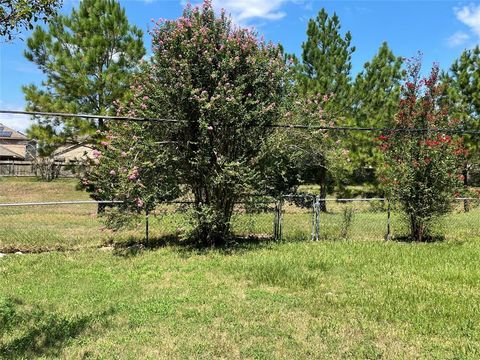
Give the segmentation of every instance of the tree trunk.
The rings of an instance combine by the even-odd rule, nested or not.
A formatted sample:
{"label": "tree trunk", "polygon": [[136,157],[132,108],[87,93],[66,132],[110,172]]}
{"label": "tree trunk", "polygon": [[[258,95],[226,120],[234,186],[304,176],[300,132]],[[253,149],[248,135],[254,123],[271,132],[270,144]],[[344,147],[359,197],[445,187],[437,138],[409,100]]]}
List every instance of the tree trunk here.
{"label": "tree trunk", "polygon": [[418,219],[414,216],[411,216],[410,220],[411,230],[411,236],[413,241],[419,242],[423,242],[427,239],[425,239],[426,231],[426,226],[424,222]]}
{"label": "tree trunk", "polygon": [[197,242],[206,246],[214,246],[223,245],[231,235],[231,230],[230,223],[235,202],[231,192],[223,191],[216,189],[207,189],[202,187],[194,190],[195,198],[195,206],[197,214],[197,223],[194,232],[194,237]]}

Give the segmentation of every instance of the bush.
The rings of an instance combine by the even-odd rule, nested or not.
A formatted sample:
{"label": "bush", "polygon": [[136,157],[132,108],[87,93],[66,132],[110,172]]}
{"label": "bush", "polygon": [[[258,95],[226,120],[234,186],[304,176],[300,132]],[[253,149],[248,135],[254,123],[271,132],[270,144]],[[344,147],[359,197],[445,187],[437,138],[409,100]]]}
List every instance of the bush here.
{"label": "bush", "polygon": [[[435,64],[428,78],[420,78],[421,61],[415,58],[408,64],[408,79],[403,86],[399,109],[393,125],[394,130],[379,137],[380,147],[385,153],[386,165],[382,178],[390,196],[399,203],[408,220],[412,241],[428,241],[431,237],[431,228],[434,220],[451,211],[454,198],[462,188],[461,162],[464,152],[461,141],[437,129],[455,129],[459,121],[451,118],[441,95],[443,90],[438,81],[439,68]],[[418,131],[414,129],[425,129],[425,131]]]}

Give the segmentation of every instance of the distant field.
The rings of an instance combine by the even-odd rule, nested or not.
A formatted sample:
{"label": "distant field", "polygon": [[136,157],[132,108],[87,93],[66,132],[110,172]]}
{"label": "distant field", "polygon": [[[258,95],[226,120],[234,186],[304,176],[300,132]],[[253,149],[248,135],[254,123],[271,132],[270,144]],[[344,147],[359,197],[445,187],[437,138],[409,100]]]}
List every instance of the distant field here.
{"label": "distant field", "polygon": [[[0,251],[35,251],[57,249],[78,249],[95,248],[112,243],[138,242],[144,240],[144,221],[140,220],[138,226],[132,229],[115,232],[105,229],[104,223],[96,214],[97,208],[95,204],[80,205],[40,206],[28,207],[0,208],[0,215],[2,222],[0,229]],[[329,213],[320,215],[320,238],[335,240],[341,239],[358,240],[383,240],[387,232],[387,213],[382,203],[353,203],[349,204],[328,202]],[[72,179],[55,181],[50,183],[42,182],[32,178],[0,178],[0,203],[13,202],[29,202],[67,200],[89,200],[88,193],[76,190],[77,181]],[[158,208],[155,215],[150,218],[150,234],[152,239],[157,239],[167,235],[183,236],[191,228],[186,215],[187,208],[176,206],[164,206]],[[463,213],[460,202],[458,209],[443,222],[441,228],[446,235],[447,240],[461,240],[472,237],[480,237],[480,209],[477,202],[469,213]],[[290,241],[307,240],[311,239],[312,229],[312,210],[300,208],[287,202],[284,207],[283,222],[283,238]],[[236,234],[243,236],[253,235],[265,238],[271,237],[273,232],[273,204],[269,204],[265,213],[246,213],[242,210],[233,218],[233,227]],[[393,212],[391,222],[391,235],[405,234],[407,228],[398,213]],[[347,222],[346,214],[351,208],[351,218]]]}
{"label": "distant field", "polygon": [[[478,208],[467,214],[459,212],[450,216],[445,225],[447,241],[428,244],[418,244],[383,241],[386,217],[379,204],[356,206],[350,225],[345,225],[345,205],[332,203],[331,213],[322,215],[321,232],[325,242],[297,241],[309,238],[311,230],[311,212],[286,204],[284,218],[284,243],[268,241],[232,246],[225,249],[197,250],[182,246],[166,246],[150,250],[134,248],[103,248],[106,243],[143,239],[143,228],[115,234],[100,230],[103,224],[96,216],[96,206],[73,206],[0,209],[0,251],[19,249],[36,251],[52,249],[79,250],[0,257],[0,359],[58,358],[75,359],[208,359],[217,358],[240,359],[480,359],[480,237],[478,233]],[[87,199],[88,195],[75,189],[75,181],[44,183],[29,179],[0,179],[0,203],[11,202]],[[271,234],[273,213],[240,214],[233,224],[238,234]],[[152,221],[154,236],[181,232],[188,225],[183,214],[164,208],[168,214]]]}

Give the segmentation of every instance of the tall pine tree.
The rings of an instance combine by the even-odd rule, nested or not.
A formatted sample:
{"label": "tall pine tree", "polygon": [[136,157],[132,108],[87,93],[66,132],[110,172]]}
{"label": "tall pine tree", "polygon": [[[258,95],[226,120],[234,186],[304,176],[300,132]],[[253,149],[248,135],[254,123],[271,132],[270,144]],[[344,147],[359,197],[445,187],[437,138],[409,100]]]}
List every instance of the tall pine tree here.
{"label": "tall pine tree", "polygon": [[312,93],[332,96],[329,103],[335,110],[340,111],[340,108],[345,105],[348,100],[351,89],[351,80],[350,76],[351,66],[351,55],[355,51],[355,47],[350,46],[352,37],[349,31],[343,37],[341,33],[341,26],[339,17],[335,14],[330,17],[325,9],[321,9],[319,13],[315,19],[310,19],[307,29],[307,39],[302,45],[301,65],[299,67],[299,89],[303,94]]}
{"label": "tall pine tree", "polygon": [[[36,64],[46,77],[41,87],[31,85],[23,87],[28,109],[55,112],[93,113],[103,115],[109,114],[113,111],[115,102],[123,97],[128,88],[130,75],[145,54],[141,30],[129,24],[125,11],[116,0],[83,0],[80,4],[78,10],[73,9],[70,16],[58,15],[51,20],[47,30],[37,26],[27,43],[28,49],[25,53],[26,58]],[[43,118],[38,120],[40,125],[52,132],[52,136],[60,136],[66,138],[92,133],[103,126],[102,120],[94,121],[75,119]]]}
{"label": "tall pine tree", "polygon": [[[339,119],[349,113],[351,88],[351,56],[355,49],[351,44],[351,35],[348,31],[342,37],[340,20],[336,14],[330,17],[325,9],[321,9],[316,18],[309,21],[307,29],[307,39],[302,45],[302,51],[301,62],[296,60],[298,92],[305,98],[320,97],[328,96],[328,101],[323,101],[324,109],[327,113]],[[325,146],[311,147],[319,150],[314,154],[307,154],[308,157],[315,157],[316,161],[305,171],[302,175],[304,181],[315,182],[320,186],[320,197],[324,199],[335,183],[335,176],[330,170],[329,158],[323,150]],[[320,125],[324,119],[311,117],[311,125]],[[326,211],[326,202],[321,202],[322,211]],[[325,137],[321,136],[315,141],[326,142]]]}
{"label": "tall pine tree", "polygon": [[[480,46],[477,45],[476,48],[465,50],[461,55],[451,66],[447,73],[442,74],[442,80],[446,86],[446,92],[452,108],[453,117],[459,119],[465,128],[476,130],[480,130]],[[468,151],[468,155],[465,162],[463,172],[463,178],[465,189],[469,187],[469,183],[470,171],[473,163],[478,163],[480,156],[480,148],[478,140],[478,136],[465,134],[463,137],[465,146]],[[469,205],[467,201],[465,203],[465,210],[469,210]]]}
{"label": "tall pine tree", "polygon": [[[403,61],[401,57],[396,57],[385,41],[374,56],[371,61],[365,63],[362,72],[357,75],[354,83],[352,115],[356,125],[362,127],[387,127],[391,125],[398,108],[403,72],[402,67]],[[357,133],[353,135],[350,147],[355,170],[355,181],[364,181],[375,182],[374,169],[378,167],[381,155],[371,133]]]}

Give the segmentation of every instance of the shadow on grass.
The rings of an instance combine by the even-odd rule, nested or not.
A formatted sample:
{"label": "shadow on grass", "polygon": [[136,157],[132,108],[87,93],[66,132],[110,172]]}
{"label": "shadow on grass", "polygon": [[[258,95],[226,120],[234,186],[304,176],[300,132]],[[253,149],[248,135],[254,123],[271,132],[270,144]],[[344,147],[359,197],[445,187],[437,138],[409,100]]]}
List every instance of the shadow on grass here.
{"label": "shadow on grass", "polygon": [[252,250],[271,245],[277,243],[270,237],[248,236],[244,237],[238,236],[234,236],[229,239],[222,245],[211,246],[200,244],[191,240],[185,240],[175,235],[166,235],[160,237],[152,238],[147,242],[132,238],[124,242],[113,244],[113,254],[117,256],[128,257],[135,256],[147,250],[153,250],[165,247],[175,247],[184,254],[199,254],[208,252],[214,250],[225,254],[229,254]]}
{"label": "shadow on grass", "polygon": [[394,236],[392,239],[393,241],[403,243],[419,243],[417,244],[426,243],[431,243],[444,242],[447,238],[443,235],[436,235],[426,236],[423,241],[416,241],[412,236],[408,235],[403,235],[399,236]]}
{"label": "shadow on grass", "polygon": [[99,326],[106,326],[108,318],[114,313],[112,310],[98,314],[92,314],[84,316],[76,316],[68,317],[61,314],[44,311],[38,307],[31,307],[24,305],[21,301],[10,299],[0,298],[0,359],[32,358],[41,356],[54,357],[60,357],[63,348],[73,339],[78,337],[83,334],[88,330],[93,332],[94,324],[97,331]]}

